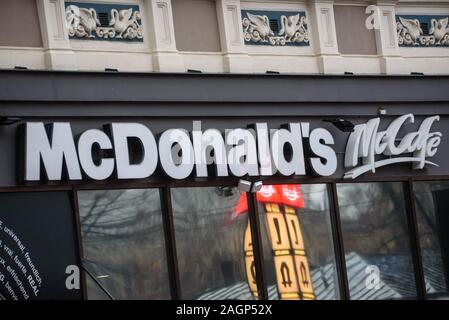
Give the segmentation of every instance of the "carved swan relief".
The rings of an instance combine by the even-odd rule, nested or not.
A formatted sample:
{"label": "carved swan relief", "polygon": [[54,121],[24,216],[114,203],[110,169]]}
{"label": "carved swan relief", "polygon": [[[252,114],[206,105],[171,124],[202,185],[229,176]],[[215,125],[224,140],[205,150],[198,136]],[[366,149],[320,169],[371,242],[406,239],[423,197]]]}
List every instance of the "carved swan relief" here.
{"label": "carved swan relief", "polygon": [[399,25],[398,26],[400,29],[400,34],[404,39],[404,43],[417,45],[419,44],[418,42],[419,38],[423,33],[418,19],[408,19],[401,17],[399,17],[400,23],[403,26]]}
{"label": "carved swan relief", "polygon": [[249,21],[249,32],[252,34],[255,39],[259,39],[259,38],[265,41],[266,41],[268,36],[273,36],[274,34],[270,27],[269,20],[268,16],[264,15],[254,15],[250,13],[247,14]]}
{"label": "carved swan relief", "polygon": [[124,9],[119,11],[116,9],[111,9],[111,20],[109,25],[113,27],[117,33],[117,38],[122,38],[124,34],[128,29],[129,27],[138,28],[137,23],[139,11],[134,11],[134,14],[131,7],[128,9]]}
{"label": "carved swan relief", "polygon": [[289,43],[308,43],[308,34],[305,16],[301,16],[300,13],[291,16],[281,15],[279,19],[280,21],[281,27],[277,35],[274,33],[270,26],[270,21],[267,15],[258,15],[247,12],[245,17],[242,20],[245,42],[262,43],[266,43],[272,45],[279,45],[283,46]]}
{"label": "carved swan relief", "polygon": [[306,16],[301,16],[298,14],[289,17],[285,16],[281,16],[281,29],[279,33],[280,36],[285,36],[286,42],[295,42],[299,40],[307,41],[308,37],[306,27]]}
{"label": "carved swan relief", "polygon": [[69,29],[69,34],[73,36],[93,38],[96,37],[92,33],[100,24],[95,9],[91,8],[80,8],[74,5],[69,5],[66,9],[66,19]]}
{"label": "carved swan relief", "polygon": [[102,26],[98,19],[96,10],[92,8],[81,8],[76,5],[69,5],[66,9],[66,23],[71,37],[95,39],[143,39],[143,30],[141,25],[139,22],[141,19],[139,11],[132,8],[119,10],[112,8],[110,11],[110,17],[109,26]]}
{"label": "carved swan relief", "polygon": [[281,29],[279,33],[279,35],[284,35],[286,36],[286,40],[291,40],[295,35],[299,28],[298,22],[299,24],[300,15],[298,14],[294,15],[287,18],[285,15],[281,16]]}
{"label": "carved swan relief", "polygon": [[430,19],[430,26],[428,34],[423,34],[423,31],[421,27],[421,21],[418,19],[399,17],[399,21],[397,21],[397,30],[399,45],[414,46],[435,46],[433,45],[442,46],[449,46],[449,17],[438,19],[434,18]]}
{"label": "carved swan relief", "polygon": [[449,29],[448,25],[449,21],[449,17],[445,17],[447,18],[436,20],[438,19],[431,19],[431,27],[429,30],[429,34],[434,35],[436,42],[436,43],[441,44],[441,42],[444,38],[448,43],[449,41]]}

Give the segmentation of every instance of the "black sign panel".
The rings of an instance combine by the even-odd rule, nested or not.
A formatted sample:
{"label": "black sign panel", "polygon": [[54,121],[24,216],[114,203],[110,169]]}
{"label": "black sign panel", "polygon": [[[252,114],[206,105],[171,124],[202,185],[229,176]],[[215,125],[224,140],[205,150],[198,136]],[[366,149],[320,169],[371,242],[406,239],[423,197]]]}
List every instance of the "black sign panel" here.
{"label": "black sign panel", "polygon": [[79,276],[75,222],[69,195],[67,192],[27,192],[25,193],[0,193],[0,293],[5,299],[12,300],[55,299],[80,299]]}

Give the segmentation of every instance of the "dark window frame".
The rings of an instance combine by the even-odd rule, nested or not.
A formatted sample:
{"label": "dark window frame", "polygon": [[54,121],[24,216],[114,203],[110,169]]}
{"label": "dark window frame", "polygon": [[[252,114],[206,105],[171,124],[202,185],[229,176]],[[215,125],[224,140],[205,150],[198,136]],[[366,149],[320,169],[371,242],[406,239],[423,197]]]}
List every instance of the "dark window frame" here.
{"label": "dark window frame", "polygon": [[[418,300],[424,300],[428,298],[425,288],[424,276],[415,205],[413,182],[418,181],[440,181],[449,180],[449,175],[438,175],[440,176],[370,177],[362,177],[356,181],[351,181],[340,179],[314,178],[276,178],[262,179],[265,184],[286,184],[290,183],[309,184],[321,183],[327,186],[331,216],[332,236],[341,300],[350,300],[344,252],[344,248],[336,190],[336,183],[394,182],[403,182],[406,200],[406,213],[412,253]],[[131,189],[158,188],[160,192],[166,248],[166,252],[169,275],[171,298],[175,300],[182,300],[179,278],[179,274],[176,251],[176,247],[170,196],[170,188],[185,187],[230,186],[237,186],[238,178],[228,178],[223,180],[195,181],[180,181],[162,182],[140,181],[112,182],[107,183],[89,182],[74,184],[27,186],[0,187],[0,193],[19,192],[38,192],[67,191],[71,195],[77,237],[79,262],[82,267],[83,252],[77,191],[88,190]],[[248,204],[256,264],[256,279],[262,300],[268,297],[264,272],[262,265],[262,247],[257,207],[255,194],[247,193]],[[82,269],[80,287],[83,299],[87,299],[86,284],[86,272]]]}

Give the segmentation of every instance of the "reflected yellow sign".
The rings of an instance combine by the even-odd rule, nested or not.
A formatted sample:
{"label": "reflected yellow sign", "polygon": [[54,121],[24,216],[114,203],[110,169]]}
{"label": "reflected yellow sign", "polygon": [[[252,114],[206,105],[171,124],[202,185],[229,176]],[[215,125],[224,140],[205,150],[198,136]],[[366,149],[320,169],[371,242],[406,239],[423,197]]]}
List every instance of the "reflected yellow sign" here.
{"label": "reflected yellow sign", "polygon": [[[295,209],[288,206],[282,206],[276,203],[264,202],[265,216],[265,220],[275,266],[277,288],[279,293],[279,298],[283,300],[315,300],[315,296],[302,234],[300,220]],[[258,296],[252,239],[250,226],[248,221],[244,236],[244,245],[246,273],[248,284],[254,298],[258,300]]]}
{"label": "reflected yellow sign", "polygon": [[306,256],[302,255],[294,255],[294,259],[296,267],[296,273],[298,277],[299,286],[304,300],[314,300],[315,296],[313,288],[312,281],[310,274],[308,262]]}
{"label": "reflected yellow sign", "polygon": [[301,230],[299,219],[296,214],[294,215],[290,214],[286,214],[285,217],[287,224],[288,228],[288,232],[290,236],[292,248],[296,252],[305,254],[305,248]]}
{"label": "reflected yellow sign", "polygon": [[254,260],[254,256],[246,256],[245,259],[246,271],[247,281],[251,292],[254,298],[257,299],[258,297],[257,285],[256,280],[256,274]]}
{"label": "reflected yellow sign", "polygon": [[275,256],[274,259],[276,274],[278,290],[280,295],[280,299],[300,299],[299,291],[299,287],[297,282],[295,266],[293,258],[291,255],[284,255],[280,256]]}
{"label": "reflected yellow sign", "polygon": [[266,218],[268,227],[271,246],[274,251],[283,250],[290,250],[290,241],[286,223],[283,213],[275,213],[269,212],[271,213],[267,213]]}
{"label": "reflected yellow sign", "polygon": [[250,227],[249,222],[248,223],[245,230],[244,243],[244,247],[245,255],[249,255],[247,254],[250,252],[252,256],[253,249],[252,242],[251,231]]}
{"label": "reflected yellow sign", "polygon": [[299,219],[294,208],[287,206],[282,207],[276,204],[268,203],[264,204],[266,215],[265,215],[271,246],[273,251],[278,291],[281,300],[292,299],[314,300],[315,297],[308,263]]}
{"label": "reflected yellow sign", "polygon": [[247,282],[254,299],[257,300],[258,298],[258,294],[256,278],[256,272],[254,258],[252,242],[251,231],[250,226],[248,221],[245,231],[244,240],[245,264]]}

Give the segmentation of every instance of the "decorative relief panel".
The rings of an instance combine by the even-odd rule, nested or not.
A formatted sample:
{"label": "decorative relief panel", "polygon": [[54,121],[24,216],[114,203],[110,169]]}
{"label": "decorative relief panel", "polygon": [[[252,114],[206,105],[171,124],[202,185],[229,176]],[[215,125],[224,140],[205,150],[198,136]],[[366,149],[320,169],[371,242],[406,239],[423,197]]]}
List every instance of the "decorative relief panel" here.
{"label": "decorative relief panel", "polygon": [[66,25],[68,29],[70,39],[98,40],[121,41],[130,41],[143,42],[143,30],[141,20],[141,16],[138,5],[87,3],[65,2],[65,11]]}
{"label": "decorative relief panel", "polygon": [[252,45],[287,46],[309,46],[309,33],[306,16],[305,12],[279,11],[242,10],[242,22],[245,44]]}
{"label": "decorative relief panel", "polygon": [[406,47],[449,47],[449,16],[400,15],[402,16],[396,16],[397,31],[398,35],[399,46]]}

